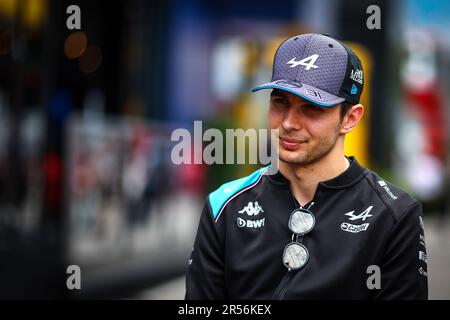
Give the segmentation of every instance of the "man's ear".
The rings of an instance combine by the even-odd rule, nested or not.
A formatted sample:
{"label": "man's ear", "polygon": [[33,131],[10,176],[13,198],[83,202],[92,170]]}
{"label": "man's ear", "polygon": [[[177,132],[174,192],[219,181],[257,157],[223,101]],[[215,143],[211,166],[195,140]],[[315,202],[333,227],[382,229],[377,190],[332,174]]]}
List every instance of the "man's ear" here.
{"label": "man's ear", "polygon": [[351,107],[346,114],[342,122],[340,134],[341,133],[343,134],[351,132],[353,129],[358,123],[362,117],[364,113],[364,107],[362,104],[358,104]]}

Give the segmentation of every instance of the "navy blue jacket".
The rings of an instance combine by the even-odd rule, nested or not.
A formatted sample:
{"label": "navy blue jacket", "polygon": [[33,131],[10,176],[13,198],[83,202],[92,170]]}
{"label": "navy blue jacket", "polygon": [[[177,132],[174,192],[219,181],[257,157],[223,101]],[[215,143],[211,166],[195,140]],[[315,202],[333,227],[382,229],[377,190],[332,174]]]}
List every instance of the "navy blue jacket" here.
{"label": "navy blue jacket", "polygon": [[[354,158],[350,156],[350,167],[340,175],[330,180],[319,183],[313,199],[314,203],[310,210],[314,214],[316,222],[312,231],[301,237],[300,241],[309,251],[309,260],[303,268],[289,271],[282,263],[283,248],[291,242],[292,233],[287,226],[291,212],[299,206],[290,189],[290,182],[279,172],[274,175],[267,175],[267,167],[258,170],[249,176],[225,184],[209,195],[202,213],[186,276],[186,299],[428,299],[427,274],[427,261],[421,204],[405,192],[381,178],[375,173],[359,165]],[[375,280],[378,274],[380,282]]]}

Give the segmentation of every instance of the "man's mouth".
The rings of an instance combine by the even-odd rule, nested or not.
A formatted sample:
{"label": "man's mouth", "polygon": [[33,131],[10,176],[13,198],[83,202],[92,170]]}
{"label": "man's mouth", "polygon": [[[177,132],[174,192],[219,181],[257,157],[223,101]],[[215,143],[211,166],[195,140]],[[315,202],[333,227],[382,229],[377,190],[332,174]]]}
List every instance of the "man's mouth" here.
{"label": "man's mouth", "polygon": [[294,150],[300,147],[300,145],[304,144],[306,142],[304,141],[297,140],[281,137],[279,137],[279,141],[280,143],[283,147],[284,148],[288,150]]}

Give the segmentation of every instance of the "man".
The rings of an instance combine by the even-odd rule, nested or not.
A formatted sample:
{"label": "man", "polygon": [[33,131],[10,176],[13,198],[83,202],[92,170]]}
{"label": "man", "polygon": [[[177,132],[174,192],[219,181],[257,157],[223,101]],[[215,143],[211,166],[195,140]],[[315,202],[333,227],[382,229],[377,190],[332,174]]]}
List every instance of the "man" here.
{"label": "man", "polygon": [[271,129],[279,129],[279,171],[274,175],[266,175],[267,166],[248,176],[225,184],[209,195],[202,213],[187,273],[186,299],[427,299],[427,256],[425,246],[421,204],[409,195],[359,164],[354,157],[344,157],[344,136],[355,127],[363,115],[364,108],[359,102],[363,86],[363,70],[359,58],[344,44],[328,36],[317,34],[306,34],[291,38],[282,43],[276,52],[272,81],[253,90],[272,89],[268,118]]}

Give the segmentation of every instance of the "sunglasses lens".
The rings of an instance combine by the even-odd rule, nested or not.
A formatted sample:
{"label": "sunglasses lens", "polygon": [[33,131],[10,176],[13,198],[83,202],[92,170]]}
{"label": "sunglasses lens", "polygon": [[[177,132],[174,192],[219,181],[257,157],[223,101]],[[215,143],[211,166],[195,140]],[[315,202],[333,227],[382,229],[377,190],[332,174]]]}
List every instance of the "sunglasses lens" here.
{"label": "sunglasses lens", "polygon": [[303,267],[307,262],[309,258],[309,254],[306,248],[301,243],[292,242],[287,245],[284,250],[283,255],[283,264],[289,269],[295,270]]}
{"label": "sunglasses lens", "polygon": [[300,235],[304,235],[312,230],[315,224],[315,220],[314,215],[310,212],[306,210],[302,209],[296,209],[296,210],[292,212],[289,222],[289,229],[296,234]]}

